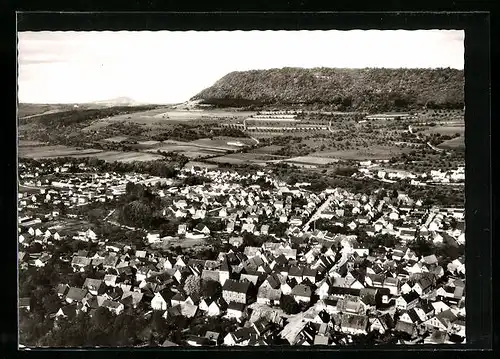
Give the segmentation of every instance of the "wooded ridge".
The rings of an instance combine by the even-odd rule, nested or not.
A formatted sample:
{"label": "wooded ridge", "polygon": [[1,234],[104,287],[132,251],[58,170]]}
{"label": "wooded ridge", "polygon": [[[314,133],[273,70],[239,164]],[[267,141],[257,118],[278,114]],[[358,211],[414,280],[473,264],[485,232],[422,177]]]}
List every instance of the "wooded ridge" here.
{"label": "wooded ridge", "polygon": [[203,103],[219,106],[278,105],[294,104],[311,105],[339,110],[386,111],[427,107],[432,108],[464,108],[464,71],[449,68],[429,69],[396,69],[376,68],[354,69],[326,68],[282,68],[280,69],[258,70],[228,73],[213,85],[194,96],[191,100],[199,100]]}

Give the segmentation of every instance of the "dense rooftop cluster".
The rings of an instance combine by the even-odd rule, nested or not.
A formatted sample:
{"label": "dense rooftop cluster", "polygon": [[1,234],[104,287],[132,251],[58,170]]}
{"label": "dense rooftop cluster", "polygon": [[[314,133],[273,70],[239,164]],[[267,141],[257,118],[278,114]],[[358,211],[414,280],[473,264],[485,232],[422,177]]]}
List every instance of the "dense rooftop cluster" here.
{"label": "dense rooftop cluster", "polygon": [[[68,166],[50,167],[20,166],[20,184],[31,187],[32,193],[19,195],[19,257],[21,272],[63,261],[73,273],[82,276],[83,283],[63,279],[49,289],[58,298],[44,313],[55,322],[53,331],[57,331],[57,321],[80,316],[94,316],[105,308],[116,317],[128,312],[141,317],[161,315],[162,320],[176,325],[183,332],[173,339],[165,334],[160,340],[162,345],[222,345],[231,346],[284,344],[299,345],[342,345],[364,341],[368,343],[453,343],[465,341],[465,270],[463,248],[465,241],[464,208],[425,207],[421,198],[411,198],[400,192],[351,193],[338,187],[317,193],[310,191],[308,183],[285,184],[275,179],[271,170],[258,171],[244,175],[228,170],[200,168],[189,164],[172,180],[136,174],[97,173],[83,164],[77,173],[68,173]],[[176,235],[164,235],[163,231],[143,228],[144,248],[108,239],[90,227],[74,229],[65,227],[66,220],[84,218],[71,211],[74,207],[84,207],[90,203],[111,203],[126,194],[128,182],[145,185],[162,204],[161,216],[179,224]],[[188,242],[207,243],[222,249],[211,259],[196,255],[196,251],[175,253],[159,250],[159,244]],[[236,324],[217,330],[196,330],[199,318],[224,318]],[[88,248],[61,253],[53,250],[62,242],[82,242],[90,244]],[[20,309],[29,311],[38,306],[34,297],[25,292],[19,301]],[[207,183],[189,185],[189,176],[206,179]]]}

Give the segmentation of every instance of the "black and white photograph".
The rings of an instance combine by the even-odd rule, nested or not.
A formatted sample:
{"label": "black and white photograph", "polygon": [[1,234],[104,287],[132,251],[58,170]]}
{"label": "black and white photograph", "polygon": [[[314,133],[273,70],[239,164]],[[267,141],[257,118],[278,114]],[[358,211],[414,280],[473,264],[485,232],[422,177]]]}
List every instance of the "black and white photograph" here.
{"label": "black and white photograph", "polygon": [[171,31],[18,31],[17,36],[17,148],[18,326],[19,348],[68,348],[125,347],[129,348],[294,346],[347,347],[443,344],[457,349],[466,344],[465,267],[465,165],[464,30],[373,30]]}

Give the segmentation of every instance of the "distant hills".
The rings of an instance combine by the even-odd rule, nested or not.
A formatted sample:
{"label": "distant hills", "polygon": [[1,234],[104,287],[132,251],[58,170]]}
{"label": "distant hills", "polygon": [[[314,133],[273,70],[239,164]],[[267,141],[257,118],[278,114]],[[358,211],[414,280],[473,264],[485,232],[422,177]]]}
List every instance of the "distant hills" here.
{"label": "distant hills", "polygon": [[449,68],[433,69],[393,69],[377,68],[355,69],[325,68],[282,68],[280,69],[258,70],[228,73],[213,85],[194,96],[191,100],[197,100],[201,103],[219,106],[235,106],[298,105],[321,108],[327,107],[331,109],[347,110],[386,111],[427,107],[432,108],[464,108],[464,71]]}
{"label": "distant hills", "polygon": [[144,105],[144,103],[141,103],[134,100],[128,97],[119,97],[111,99],[96,101],[91,102],[91,103],[96,105],[113,106],[135,106]]}

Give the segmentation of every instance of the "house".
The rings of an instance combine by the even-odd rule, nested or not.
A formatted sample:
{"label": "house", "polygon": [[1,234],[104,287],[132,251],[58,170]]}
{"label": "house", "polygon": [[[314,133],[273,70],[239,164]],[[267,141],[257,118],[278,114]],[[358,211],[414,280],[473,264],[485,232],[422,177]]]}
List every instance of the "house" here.
{"label": "house", "polygon": [[458,319],[456,315],[449,309],[437,314],[433,317],[424,322],[423,325],[429,328],[445,331],[452,329],[452,324]]}
{"label": "house", "polygon": [[172,347],[179,346],[179,345],[175,343],[168,340],[168,339],[166,340],[165,340],[161,346],[164,347]]}
{"label": "house", "polygon": [[231,237],[228,241],[229,244],[235,247],[238,247],[242,245],[243,243],[243,237],[239,236],[240,237]]}
{"label": "house", "polygon": [[82,301],[87,294],[88,293],[86,289],[83,289],[74,287],[70,287],[66,295],[65,300],[67,303],[71,304],[75,302],[80,303],[78,302],[82,302]]}
{"label": "house", "polygon": [[399,294],[399,279],[397,278],[388,277],[384,279],[384,281],[382,287],[385,288],[389,289],[391,295],[395,296]]}
{"label": "house", "polygon": [[208,306],[207,311],[206,311],[208,316],[219,316],[223,310],[221,304],[216,301],[212,301]]}
{"label": "house", "polygon": [[365,315],[350,314],[346,313],[342,314],[340,326],[342,332],[349,334],[356,335],[363,334],[367,334],[368,324],[368,317]]}
{"label": "house", "polygon": [[234,318],[238,320],[240,320],[244,317],[245,313],[245,303],[231,302],[228,304],[226,316],[229,318]]}
{"label": "house", "polygon": [[247,346],[252,338],[255,338],[257,335],[253,327],[243,327],[238,329],[232,333],[228,333],[224,338],[224,345],[229,346]]}
{"label": "house", "polygon": [[410,292],[406,294],[404,294],[397,298],[396,299],[396,307],[401,310],[408,310],[414,308],[417,304],[419,300],[420,296],[417,292],[413,291]]}
{"label": "house", "polygon": [[421,320],[420,317],[417,313],[414,307],[412,309],[404,311],[400,314],[399,320],[405,322],[417,325]]}
{"label": "house", "polygon": [[31,307],[31,298],[29,297],[21,297],[23,298],[19,298],[19,302],[18,303],[19,309],[24,309],[28,311],[30,311]]}
{"label": "house", "polygon": [[88,278],[86,278],[84,284],[83,283],[83,288],[87,289],[90,294],[95,295],[100,295],[104,293],[106,289],[106,287],[103,280]]}
{"label": "house", "polygon": [[291,266],[288,273],[288,277],[291,279],[294,279],[298,282],[296,283],[301,283],[303,279],[303,267],[299,266]]}
{"label": "house", "polygon": [[182,235],[186,234],[187,229],[187,225],[185,224],[179,224],[178,229],[178,235]]}
{"label": "house", "polygon": [[430,292],[433,288],[433,282],[429,276],[425,275],[426,276],[422,276],[417,280],[412,289],[416,292],[421,296]]}
{"label": "house", "polygon": [[171,306],[173,307],[177,305],[180,305],[184,303],[186,299],[186,297],[183,293],[179,292],[178,292],[171,298],[170,303],[171,301]]}
{"label": "house", "polygon": [[192,230],[195,232],[201,233],[205,235],[209,235],[210,233],[210,229],[205,225],[201,223],[200,223]]}
{"label": "house", "polygon": [[246,281],[238,281],[230,279],[226,279],[223,285],[222,291],[224,300],[228,303],[233,302],[247,304],[249,293],[251,287],[251,283]]}
{"label": "house", "polygon": [[391,316],[388,313],[377,317],[373,317],[369,318],[369,331],[377,331],[382,334],[391,329],[394,327],[394,324]]}
{"label": "house", "polygon": [[215,345],[219,345],[220,343],[220,333],[211,331],[207,331],[205,334],[205,338],[209,341],[210,344]]}
{"label": "house", "polygon": [[187,303],[184,303],[180,305],[179,304],[180,308],[181,315],[187,318],[192,318],[196,315],[198,308],[198,306]]}
{"label": "house", "polygon": [[416,328],[415,324],[398,320],[394,329],[395,332],[404,333],[410,337],[414,337],[416,333]]}
{"label": "house", "polygon": [[121,303],[116,301],[108,300],[104,300],[104,301],[101,306],[107,309],[111,312],[115,314],[115,315],[119,315],[124,309],[124,305]]}
{"label": "house", "polygon": [[226,232],[229,233],[233,233],[235,229],[235,223],[233,221],[229,221],[227,224],[226,228]]}
{"label": "house", "polygon": [[166,289],[162,291],[155,293],[153,298],[151,300],[151,308],[154,310],[166,310],[167,308],[167,304],[173,296],[174,295],[170,290]]}
{"label": "house", "polygon": [[57,296],[61,299],[68,293],[70,287],[66,284],[59,284],[56,288],[56,292]]}
{"label": "house", "polygon": [[140,292],[132,291],[127,291],[129,292],[124,292],[121,298],[120,302],[125,306],[129,306],[133,308],[136,308],[142,300],[143,298],[144,293]]}
{"label": "house", "polygon": [[65,318],[72,319],[76,316],[77,312],[76,309],[76,305],[67,305],[63,307],[62,307],[56,312],[55,317],[58,318]]}
{"label": "house", "polygon": [[310,287],[304,284],[297,284],[292,290],[291,294],[294,298],[296,302],[309,302],[311,299],[312,291]]}
{"label": "house", "polygon": [[84,268],[91,265],[92,259],[90,258],[75,255],[72,260],[71,265],[75,271],[79,270],[83,272]]}
{"label": "house", "polygon": [[205,337],[201,337],[193,335],[189,335],[186,339],[186,343],[191,346],[205,346],[212,345],[212,343],[209,339]]}
{"label": "house", "polygon": [[116,285],[117,275],[111,274],[106,274],[104,277],[104,282],[106,286],[115,287]]}
{"label": "house", "polygon": [[279,305],[280,303],[281,294],[282,294],[279,284],[277,289],[273,289],[271,286],[265,285],[264,284],[259,287],[257,295],[257,302],[261,304],[274,305]]}

